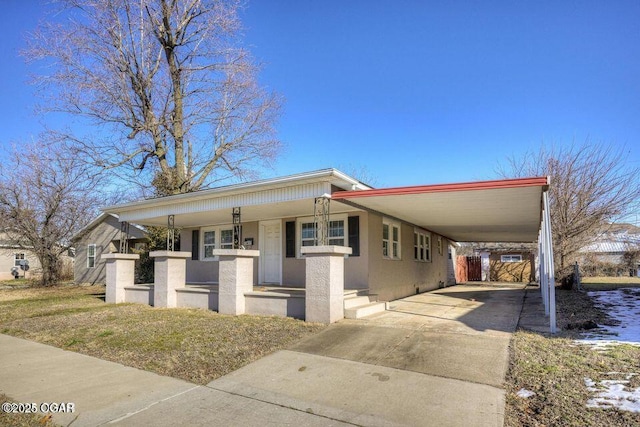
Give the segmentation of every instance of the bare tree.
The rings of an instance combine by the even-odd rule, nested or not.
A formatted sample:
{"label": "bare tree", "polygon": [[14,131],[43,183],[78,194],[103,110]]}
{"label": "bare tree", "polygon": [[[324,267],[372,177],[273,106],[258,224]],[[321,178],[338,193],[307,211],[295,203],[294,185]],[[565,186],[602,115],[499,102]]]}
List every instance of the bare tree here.
{"label": "bare tree", "polygon": [[14,161],[10,166],[0,166],[0,225],[9,238],[23,248],[34,252],[42,267],[41,285],[51,285],[57,283],[61,268],[61,256],[68,250],[72,235],[88,222],[95,214],[101,200],[97,191],[95,174],[80,159],[67,157],[48,149],[34,145],[21,147],[21,151],[14,153],[12,157]]}
{"label": "bare tree", "polygon": [[259,86],[257,79],[258,67],[247,51],[239,46],[240,21],[238,15],[240,0],[60,0],[64,8],[55,19],[44,23],[31,35],[29,48],[24,53],[28,60],[43,60],[47,73],[34,77],[43,88],[43,110],[61,112],[88,120],[94,133],[57,129],[51,134],[55,140],[72,141],[75,149],[84,158],[147,186],[152,183],[160,195],[195,191],[215,181],[233,176],[243,178],[253,175],[254,166],[271,162],[281,147],[273,129],[280,110],[280,97]]}
{"label": "bare tree", "polygon": [[592,242],[607,229],[608,224],[624,216],[634,209],[640,196],[640,170],[627,162],[628,152],[615,149],[608,145],[587,142],[581,145],[572,145],[568,147],[541,147],[538,152],[528,152],[520,158],[509,157],[506,164],[498,169],[498,173],[505,177],[551,176],[549,196],[556,276],[560,278],[568,274],[568,268],[575,260],[579,250]]}
{"label": "bare tree", "polygon": [[622,255],[622,265],[631,272],[632,275],[637,275],[638,267],[640,263],[640,247],[637,243],[633,244],[627,243],[624,253]]}

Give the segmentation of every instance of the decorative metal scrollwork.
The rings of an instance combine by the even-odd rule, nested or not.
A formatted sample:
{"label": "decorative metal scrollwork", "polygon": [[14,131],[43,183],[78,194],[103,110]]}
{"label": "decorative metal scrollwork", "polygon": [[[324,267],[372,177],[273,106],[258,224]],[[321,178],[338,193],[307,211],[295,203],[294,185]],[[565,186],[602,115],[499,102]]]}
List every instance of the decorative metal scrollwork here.
{"label": "decorative metal scrollwork", "polygon": [[241,215],[241,207],[235,207],[232,209],[233,227],[233,249],[241,249],[242,236]]}
{"label": "decorative metal scrollwork", "polygon": [[329,230],[329,213],[330,195],[327,194],[320,197],[315,197],[314,208],[315,243],[316,246],[321,246],[328,245],[329,240],[328,236]]}
{"label": "decorative metal scrollwork", "polygon": [[167,234],[167,250],[170,251],[174,251],[175,243],[175,216],[173,215],[169,215],[168,217]]}
{"label": "decorative metal scrollwork", "polygon": [[129,231],[130,225],[128,222],[124,221],[120,223],[120,232],[119,249],[119,253],[123,254],[128,253],[128,249]]}

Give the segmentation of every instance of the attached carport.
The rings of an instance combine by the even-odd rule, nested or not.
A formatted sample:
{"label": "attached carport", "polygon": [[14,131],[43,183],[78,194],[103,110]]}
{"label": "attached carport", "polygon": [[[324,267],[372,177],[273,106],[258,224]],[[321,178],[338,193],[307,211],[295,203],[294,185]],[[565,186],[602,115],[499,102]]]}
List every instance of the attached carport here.
{"label": "attached carport", "polygon": [[364,210],[380,213],[411,223],[457,242],[499,242],[538,243],[538,264],[542,297],[552,333],[556,333],[555,302],[555,288],[550,218],[547,193],[550,182],[548,176],[463,183],[334,192],[331,199]]}

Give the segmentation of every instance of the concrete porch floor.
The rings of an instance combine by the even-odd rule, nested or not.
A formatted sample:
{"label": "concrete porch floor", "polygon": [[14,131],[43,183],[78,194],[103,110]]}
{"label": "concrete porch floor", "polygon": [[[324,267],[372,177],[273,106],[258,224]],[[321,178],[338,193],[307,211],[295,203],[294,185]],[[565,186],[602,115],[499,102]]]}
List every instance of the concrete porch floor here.
{"label": "concrete porch floor", "polygon": [[[307,292],[304,287],[287,285],[285,284],[281,285],[267,284],[262,284],[253,286],[253,292],[272,292],[282,294],[299,295],[303,295]],[[210,282],[189,282],[184,285],[188,288],[202,288],[217,291],[219,287],[218,283]],[[369,291],[366,289],[344,289],[344,295],[346,296]]]}

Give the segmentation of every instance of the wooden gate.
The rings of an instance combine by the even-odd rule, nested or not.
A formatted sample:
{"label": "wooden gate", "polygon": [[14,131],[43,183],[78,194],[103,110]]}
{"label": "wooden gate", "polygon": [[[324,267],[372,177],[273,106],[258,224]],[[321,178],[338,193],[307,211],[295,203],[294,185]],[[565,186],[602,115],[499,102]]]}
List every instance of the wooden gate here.
{"label": "wooden gate", "polygon": [[482,271],[481,256],[467,256],[467,269],[468,281],[482,281]]}

